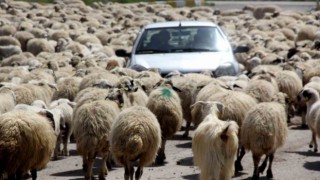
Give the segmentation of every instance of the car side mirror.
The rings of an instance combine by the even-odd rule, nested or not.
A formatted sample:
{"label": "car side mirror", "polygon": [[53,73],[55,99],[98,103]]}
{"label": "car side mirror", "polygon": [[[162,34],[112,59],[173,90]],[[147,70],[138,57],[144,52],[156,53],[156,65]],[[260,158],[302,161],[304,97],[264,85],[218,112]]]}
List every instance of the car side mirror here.
{"label": "car side mirror", "polygon": [[233,53],[246,53],[251,49],[247,46],[237,46],[237,47],[233,49]]}
{"label": "car side mirror", "polygon": [[130,57],[131,53],[132,52],[127,52],[127,51],[123,49],[119,49],[115,51],[116,56],[121,57]]}

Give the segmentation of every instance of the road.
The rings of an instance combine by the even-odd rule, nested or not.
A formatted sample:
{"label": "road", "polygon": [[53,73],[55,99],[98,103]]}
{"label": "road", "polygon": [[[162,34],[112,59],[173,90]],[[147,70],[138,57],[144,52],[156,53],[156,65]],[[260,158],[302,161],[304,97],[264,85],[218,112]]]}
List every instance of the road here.
{"label": "road", "polygon": [[[289,126],[289,133],[285,145],[276,152],[273,167],[274,179],[281,180],[320,180],[320,153],[314,153],[307,147],[311,136],[310,130],[305,130],[299,129],[297,125]],[[199,170],[194,166],[192,161],[191,138],[187,139],[181,139],[182,132],[178,132],[176,136],[167,142],[166,150],[167,160],[165,166],[152,166],[144,168],[144,173],[141,180],[194,180],[199,179]],[[71,151],[71,156],[55,161],[51,161],[46,169],[38,172],[38,176],[40,180],[50,180],[54,179],[63,180],[78,180],[83,179],[84,175],[82,169],[82,162],[81,157],[77,155],[75,148],[75,143],[70,143]],[[246,180],[251,178],[253,167],[253,163],[250,152],[247,152],[242,162],[243,162],[244,171],[243,171],[231,179],[235,180]],[[106,179],[114,180],[123,178],[124,169],[120,167],[117,167],[112,169],[106,177]],[[97,159],[94,169],[97,178],[99,164],[101,163],[101,159]],[[262,174],[260,179],[265,180],[266,178],[266,174]],[[297,120],[293,122],[298,122]]]}
{"label": "road", "polygon": [[[306,12],[316,7],[316,1],[310,2],[299,2],[279,1],[234,1],[211,1],[215,4],[214,8],[219,9],[242,9],[244,6],[249,5],[257,6],[266,5],[277,5],[280,7],[285,10],[300,11]],[[209,2],[208,2],[209,4],[211,3]]]}

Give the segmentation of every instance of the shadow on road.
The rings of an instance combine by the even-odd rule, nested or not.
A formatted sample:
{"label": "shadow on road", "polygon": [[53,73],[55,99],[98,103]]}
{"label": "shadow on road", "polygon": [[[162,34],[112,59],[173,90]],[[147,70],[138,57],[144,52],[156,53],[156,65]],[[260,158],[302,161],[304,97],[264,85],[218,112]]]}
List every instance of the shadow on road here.
{"label": "shadow on road", "polygon": [[305,168],[309,170],[318,171],[320,171],[320,161],[317,161],[313,162],[307,162],[302,166]]}
{"label": "shadow on road", "polygon": [[170,140],[174,140],[185,141],[189,141],[193,139],[189,136],[187,137],[183,137],[183,136],[179,134],[175,134],[174,136],[169,139]]}
{"label": "shadow on road", "polygon": [[320,157],[320,154],[318,153],[313,152],[312,150],[307,150],[309,151],[284,151],[287,153],[293,153],[305,156],[316,157]]}
{"label": "shadow on road", "polygon": [[191,148],[192,146],[192,142],[187,142],[185,143],[177,144],[176,147],[179,148]]}
{"label": "shadow on road", "polygon": [[199,179],[199,174],[192,174],[190,175],[186,175],[182,176],[182,178],[188,180],[192,180]]}
{"label": "shadow on road", "polygon": [[187,157],[182,159],[181,159],[177,161],[177,165],[184,166],[193,166],[194,165],[193,162],[193,157]]}

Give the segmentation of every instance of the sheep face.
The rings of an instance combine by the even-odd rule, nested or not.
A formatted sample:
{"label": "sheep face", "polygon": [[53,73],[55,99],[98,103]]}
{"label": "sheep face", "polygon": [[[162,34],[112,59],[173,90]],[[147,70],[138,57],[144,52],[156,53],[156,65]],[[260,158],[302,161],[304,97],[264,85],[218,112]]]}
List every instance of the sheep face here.
{"label": "sheep face", "polygon": [[118,106],[121,108],[123,107],[124,103],[124,90],[122,89],[111,89],[109,92],[108,96],[104,99],[109,99],[109,100],[117,102]]}
{"label": "sheep face", "polygon": [[200,109],[202,116],[201,118],[203,118],[209,114],[213,113],[212,112],[219,118],[223,112],[224,106],[222,103],[213,101],[205,101],[207,102],[201,101],[199,101],[192,105],[191,106],[192,111],[193,109],[200,108],[201,110]]}

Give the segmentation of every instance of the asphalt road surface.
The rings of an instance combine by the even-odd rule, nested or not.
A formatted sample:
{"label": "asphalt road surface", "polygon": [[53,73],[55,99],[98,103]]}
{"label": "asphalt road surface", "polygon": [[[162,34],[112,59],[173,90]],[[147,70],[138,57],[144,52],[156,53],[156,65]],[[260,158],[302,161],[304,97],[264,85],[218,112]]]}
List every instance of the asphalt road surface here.
{"label": "asphalt road surface", "polygon": [[[320,180],[320,153],[314,153],[308,146],[311,136],[310,130],[298,129],[299,120],[298,118],[292,122],[296,122],[296,124],[289,126],[289,133],[285,145],[276,152],[273,167],[274,180]],[[183,132],[179,132],[172,139],[167,142],[166,150],[167,160],[164,166],[152,166],[144,168],[144,173],[141,180],[199,180],[199,170],[194,166],[192,161],[191,138],[187,139],[180,139]],[[70,156],[56,161],[49,162],[47,168],[37,173],[40,180],[50,180],[54,179],[63,180],[76,180],[83,179],[84,173],[82,170],[82,160],[75,150],[75,143],[70,143]],[[231,179],[238,180],[244,180],[251,179],[253,168],[253,163],[251,153],[247,152],[242,162],[245,170],[241,172]],[[114,167],[105,178],[111,180],[124,179],[124,169],[121,167]],[[97,178],[100,163],[102,163],[100,158],[97,158],[94,169],[95,177]],[[267,179],[265,173],[260,176],[262,180]]]}
{"label": "asphalt road surface", "polygon": [[298,2],[278,1],[263,1],[265,2],[257,1],[227,1],[229,2],[223,1],[213,1],[214,5],[215,4],[214,8],[219,9],[242,9],[244,6],[249,5],[257,6],[264,5],[277,5],[283,9],[285,10],[300,11],[307,12],[316,7],[316,1],[308,2]]}

